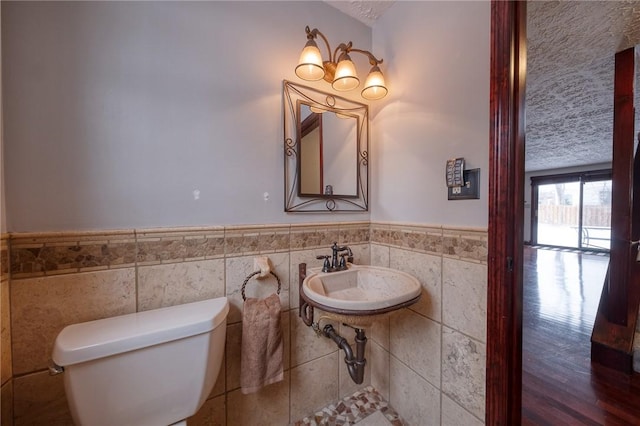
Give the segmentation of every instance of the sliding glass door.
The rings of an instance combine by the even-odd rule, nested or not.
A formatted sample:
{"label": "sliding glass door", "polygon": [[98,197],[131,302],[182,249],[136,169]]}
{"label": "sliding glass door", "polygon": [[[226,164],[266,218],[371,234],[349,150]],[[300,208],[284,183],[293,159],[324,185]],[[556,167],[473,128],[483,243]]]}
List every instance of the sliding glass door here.
{"label": "sliding glass door", "polygon": [[610,179],[601,181],[590,181],[584,183],[583,192],[582,226],[581,243],[583,248],[588,249],[610,249],[611,229],[611,187],[612,183]]}
{"label": "sliding glass door", "polygon": [[538,186],[538,203],[537,207],[538,215],[537,244],[546,245],[579,248],[579,223],[580,213],[579,209],[580,197],[580,182],[568,182],[564,183],[543,184]]}
{"label": "sliding glass door", "polygon": [[532,244],[595,250],[608,250],[610,246],[611,198],[611,170],[601,170],[597,171],[560,175],[532,177]]}

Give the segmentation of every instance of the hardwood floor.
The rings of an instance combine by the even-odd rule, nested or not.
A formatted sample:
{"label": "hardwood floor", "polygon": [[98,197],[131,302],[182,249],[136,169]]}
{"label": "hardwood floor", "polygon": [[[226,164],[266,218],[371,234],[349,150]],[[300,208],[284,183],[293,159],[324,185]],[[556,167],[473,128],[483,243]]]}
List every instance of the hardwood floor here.
{"label": "hardwood floor", "polygon": [[590,337],[609,257],[524,247],[523,360],[522,425],[640,425],[640,375],[636,374],[631,377],[590,363]]}

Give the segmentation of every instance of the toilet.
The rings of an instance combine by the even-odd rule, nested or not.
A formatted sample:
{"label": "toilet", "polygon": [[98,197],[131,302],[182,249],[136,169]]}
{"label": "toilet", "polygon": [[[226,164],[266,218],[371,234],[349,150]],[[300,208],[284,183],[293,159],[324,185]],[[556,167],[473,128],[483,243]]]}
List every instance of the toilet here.
{"label": "toilet", "polygon": [[64,370],[64,386],[75,425],[103,426],[127,426],[186,424],[186,418],[196,413],[208,397],[216,381],[221,365],[225,346],[226,322],[229,306],[227,298],[222,297],[202,301],[71,325],[63,329],[56,338],[52,358],[58,371]]}

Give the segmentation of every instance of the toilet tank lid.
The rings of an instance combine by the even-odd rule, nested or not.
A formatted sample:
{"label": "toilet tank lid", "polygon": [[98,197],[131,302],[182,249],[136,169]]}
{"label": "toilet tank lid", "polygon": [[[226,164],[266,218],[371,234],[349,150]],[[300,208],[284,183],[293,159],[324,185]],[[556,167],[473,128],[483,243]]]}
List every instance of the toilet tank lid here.
{"label": "toilet tank lid", "polygon": [[211,331],[225,321],[230,306],[226,297],[212,299],[179,305],[70,325],[64,328],[56,338],[51,359],[60,366],[67,366],[159,344]]}

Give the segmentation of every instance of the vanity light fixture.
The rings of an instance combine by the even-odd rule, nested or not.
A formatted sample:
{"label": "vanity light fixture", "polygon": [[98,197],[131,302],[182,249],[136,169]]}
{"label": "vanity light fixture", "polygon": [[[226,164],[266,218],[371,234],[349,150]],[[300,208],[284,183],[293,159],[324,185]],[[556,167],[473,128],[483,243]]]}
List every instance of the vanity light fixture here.
{"label": "vanity light fixture", "polygon": [[[360,83],[355,66],[349,55],[352,51],[367,56],[372,67],[365,81],[364,87],[361,93],[362,97],[369,100],[375,100],[383,98],[388,92],[384,81],[384,77],[379,67],[383,60],[375,57],[371,52],[354,48],[351,41],[346,44],[341,42],[333,53],[325,35],[316,28],[312,30],[306,25],[307,42],[300,56],[299,62],[295,70],[296,75],[303,80],[312,81],[323,79],[332,85],[336,91],[348,91],[357,88]],[[324,61],[315,40],[319,34],[326,45],[330,60]]]}

